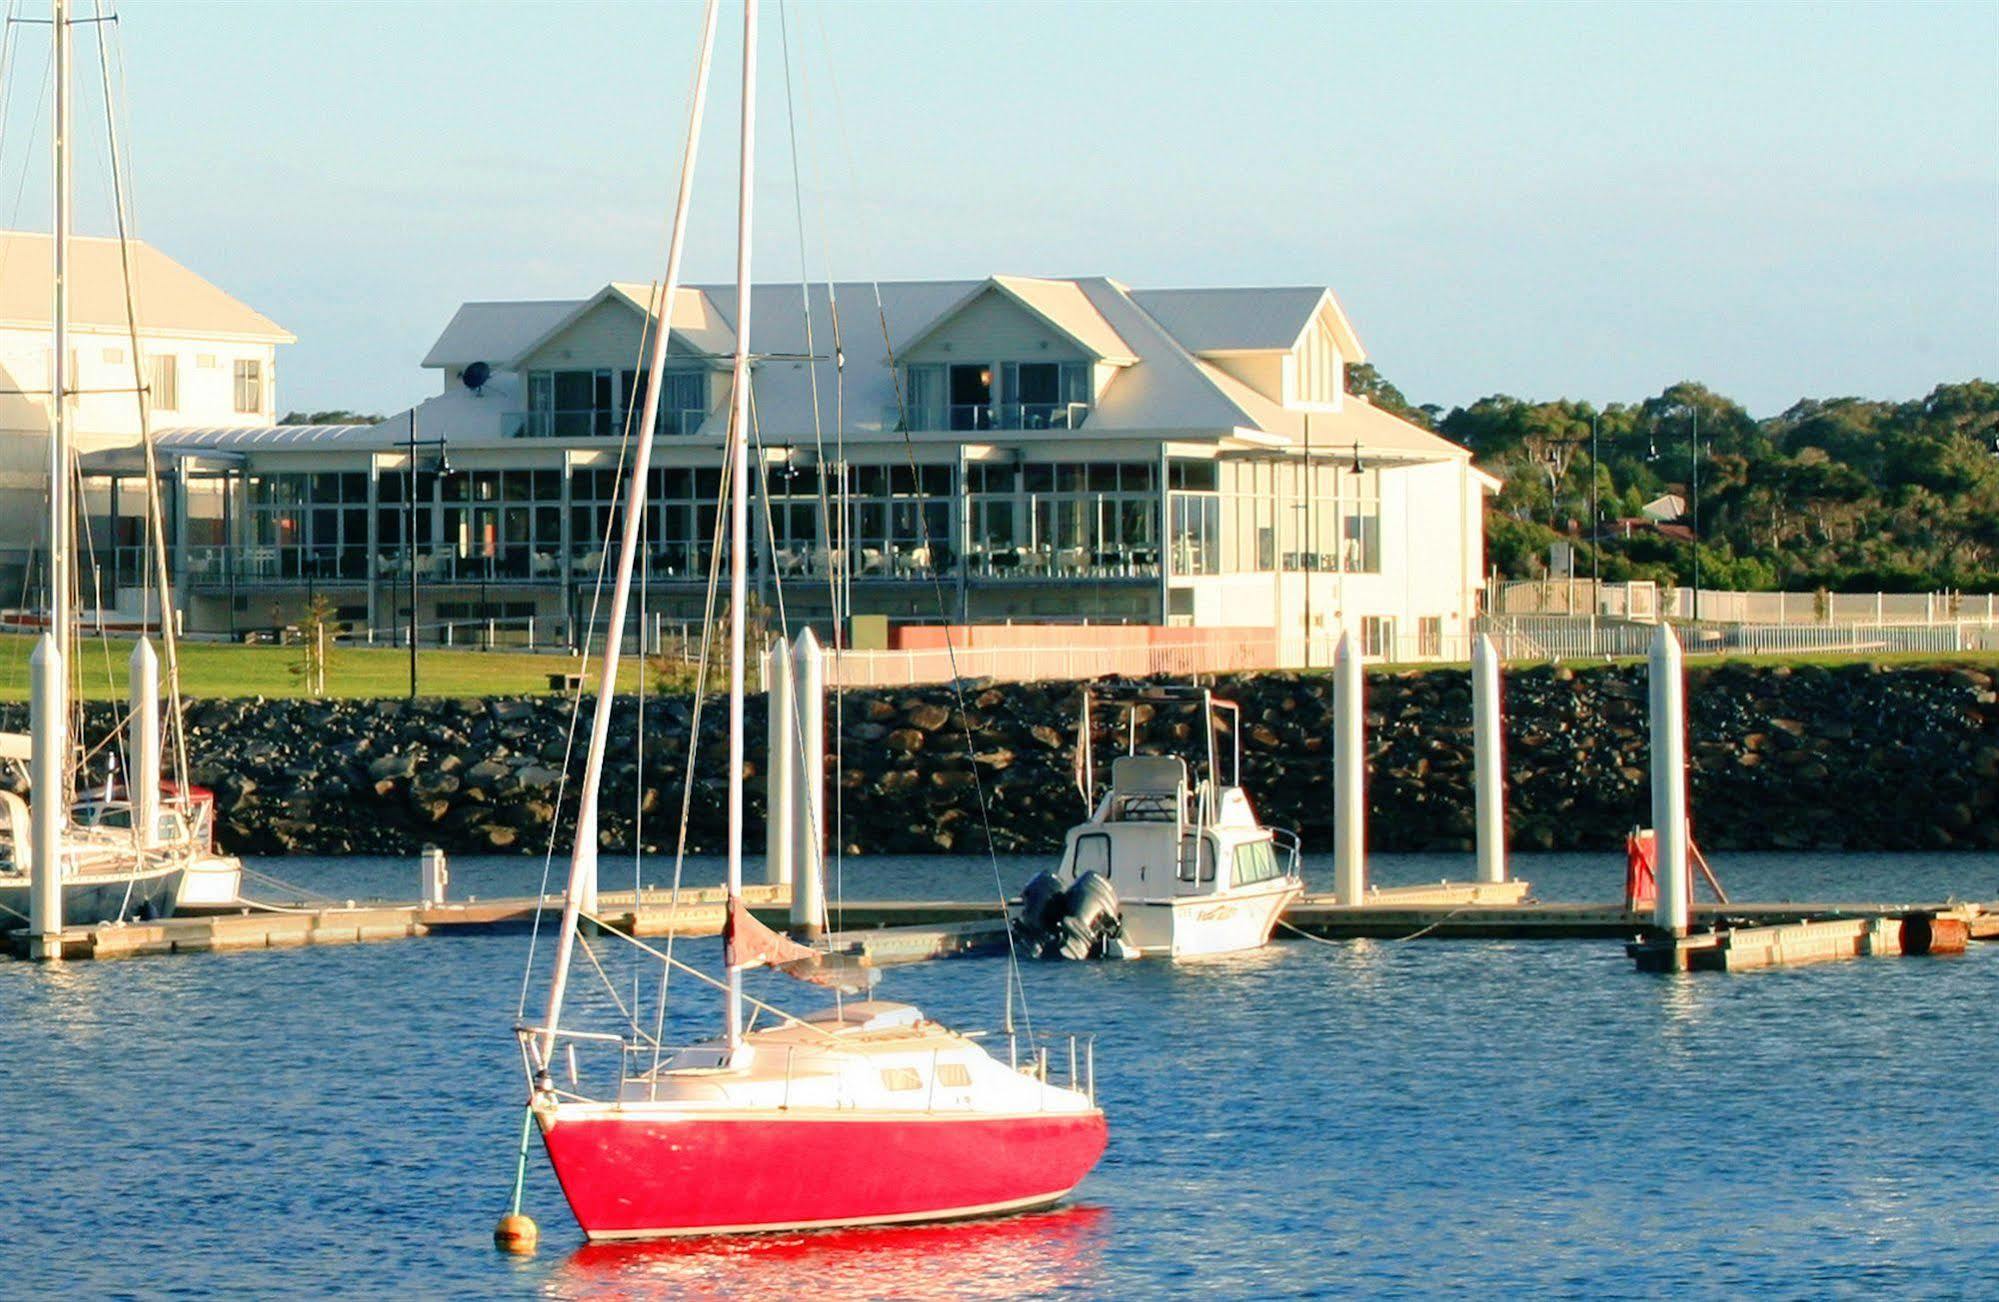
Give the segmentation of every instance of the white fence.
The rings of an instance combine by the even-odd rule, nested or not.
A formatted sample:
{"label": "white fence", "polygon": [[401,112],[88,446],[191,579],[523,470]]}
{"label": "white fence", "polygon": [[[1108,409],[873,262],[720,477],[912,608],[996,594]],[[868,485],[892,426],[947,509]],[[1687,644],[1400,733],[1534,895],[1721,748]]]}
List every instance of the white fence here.
{"label": "white fence", "polygon": [[[1819,624],[1869,625],[1920,624],[1999,624],[1999,595],[1948,592],[1890,593],[1748,592],[1701,589],[1697,609],[1702,622],[1768,625]],[[1585,577],[1503,581],[1491,588],[1490,609],[1496,615],[1515,617],[1542,615],[1581,616],[1595,615],[1647,620],[1660,617],[1691,621],[1695,614],[1695,594],[1691,588],[1662,588],[1650,583],[1593,583]]]}
{"label": "white fence", "polygon": [[1278,659],[1274,637],[1219,645],[1020,647],[895,650],[839,650],[826,653],[828,686],[873,687],[946,682],[955,677],[1021,681],[1052,679],[1087,679],[1105,676],[1186,675],[1235,672],[1273,667]]}
{"label": "white fence", "polygon": [[[1691,654],[1869,654],[1895,652],[1942,654],[1999,650],[1999,624],[1969,621],[1921,624],[1758,624],[1703,621],[1675,625],[1684,647]],[[1645,656],[1654,633],[1653,626],[1614,621],[1554,616],[1488,617],[1482,629],[1493,637],[1504,660],[1578,659]]]}

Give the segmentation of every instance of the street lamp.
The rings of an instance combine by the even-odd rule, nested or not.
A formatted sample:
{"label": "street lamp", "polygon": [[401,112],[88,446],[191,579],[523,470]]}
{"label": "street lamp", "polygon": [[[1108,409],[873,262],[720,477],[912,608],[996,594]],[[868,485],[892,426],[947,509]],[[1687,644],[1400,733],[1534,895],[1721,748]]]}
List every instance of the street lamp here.
{"label": "street lamp", "polygon": [[418,581],[415,546],[416,502],[416,451],[419,446],[435,446],[439,451],[438,474],[442,476],[451,473],[445,437],[417,440],[415,407],[409,412],[407,448],[404,535],[405,568],[408,580],[409,698],[414,699],[418,694]]}
{"label": "street lamp", "polygon": [[[1690,417],[1690,467],[1688,500],[1693,598],[1691,616],[1696,623],[1700,618],[1700,568],[1699,491],[1700,449],[1698,435],[1698,408],[1692,404],[1679,404],[1661,413],[1666,416],[1678,415],[1683,411]],[[1655,439],[1650,445],[1649,459],[1655,459],[1659,456]]]}
{"label": "street lamp", "polygon": [[1591,586],[1593,612],[1601,605],[1600,590],[1600,570],[1598,556],[1600,545],[1600,505],[1599,501],[1600,465],[1598,458],[1598,437],[1599,413],[1593,411],[1591,416],[1590,455],[1591,465],[1590,498],[1591,532],[1590,536],[1592,571]]}

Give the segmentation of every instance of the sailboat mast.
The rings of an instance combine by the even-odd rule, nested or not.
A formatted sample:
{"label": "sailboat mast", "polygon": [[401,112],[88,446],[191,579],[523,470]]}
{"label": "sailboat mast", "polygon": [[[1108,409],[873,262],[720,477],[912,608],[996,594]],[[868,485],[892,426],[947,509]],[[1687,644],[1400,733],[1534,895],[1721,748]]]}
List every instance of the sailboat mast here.
{"label": "sailboat mast", "polygon": [[[71,225],[71,74],[72,44],[68,0],[53,0],[53,127],[52,131],[53,215],[51,402],[48,572],[50,629],[65,670],[54,706],[65,720],[70,709],[67,670],[73,663],[71,549],[73,545],[69,391],[74,382],[70,368],[68,263]],[[36,799],[58,799],[67,825],[67,790],[52,793],[36,792]]]}
{"label": "sailboat mast", "polygon": [[[732,379],[730,533],[730,658],[727,891],[732,910],[741,893],[745,822],[744,761],[749,466],[751,278],[752,222],[753,218],[758,0],[744,0],[744,25],[740,143],[736,337]],[[731,963],[727,970],[725,1005],[727,1044],[733,1052],[742,1036],[742,979],[740,969]]]}
{"label": "sailboat mast", "polygon": [[673,302],[677,293],[713,50],[719,0],[707,0],[702,41],[669,246],[666,277],[653,336],[647,388],[625,501],[620,549],[588,745],[561,928],[541,1043],[541,1060],[550,1061],[574,951],[577,922],[586,902],[594,910],[597,863],[597,812],[623,636],[646,503],[652,447],[657,425]]}

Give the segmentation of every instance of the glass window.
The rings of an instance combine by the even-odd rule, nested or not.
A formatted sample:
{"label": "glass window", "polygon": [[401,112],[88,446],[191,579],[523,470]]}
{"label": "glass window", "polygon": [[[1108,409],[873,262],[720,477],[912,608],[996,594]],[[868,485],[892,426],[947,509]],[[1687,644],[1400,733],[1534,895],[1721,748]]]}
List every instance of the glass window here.
{"label": "glass window", "polygon": [[1232,875],[1234,883],[1239,886],[1250,885],[1280,877],[1283,873],[1272,842],[1268,840],[1258,840],[1236,845],[1233,852]]}
{"label": "glass window", "polygon": [[254,359],[237,359],[234,364],[234,410],[243,414],[260,414],[264,409],[263,383],[261,361]]}
{"label": "glass window", "polygon": [[171,412],[178,410],[178,359],[175,354],[155,354],[149,358],[149,383],[152,410]]}

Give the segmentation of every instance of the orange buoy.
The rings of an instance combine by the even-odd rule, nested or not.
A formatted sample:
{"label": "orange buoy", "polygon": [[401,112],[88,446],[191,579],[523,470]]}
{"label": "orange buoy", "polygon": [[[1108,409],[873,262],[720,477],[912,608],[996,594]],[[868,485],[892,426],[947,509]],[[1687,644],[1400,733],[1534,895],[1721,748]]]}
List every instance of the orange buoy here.
{"label": "orange buoy", "polygon": [[527,1255],[535,1252],[538,1240],[538,1225],[526,1215],[516,1212],[502,1217],[494,1231],[494,1241],[497,1248],[510,1254]]}

